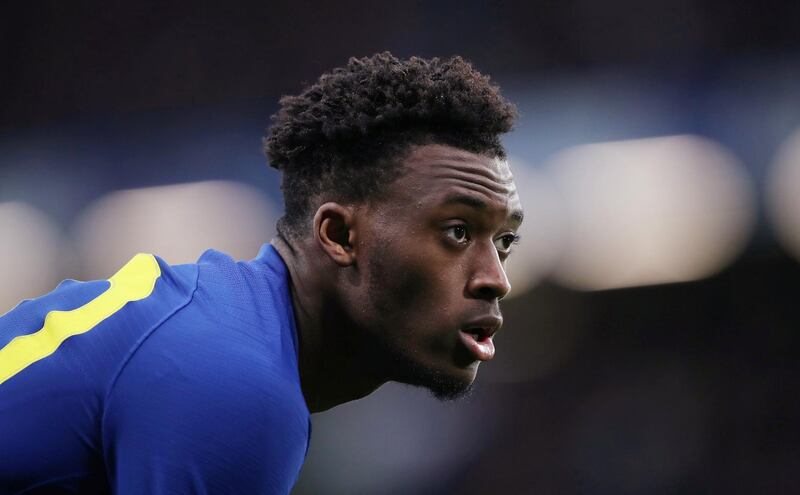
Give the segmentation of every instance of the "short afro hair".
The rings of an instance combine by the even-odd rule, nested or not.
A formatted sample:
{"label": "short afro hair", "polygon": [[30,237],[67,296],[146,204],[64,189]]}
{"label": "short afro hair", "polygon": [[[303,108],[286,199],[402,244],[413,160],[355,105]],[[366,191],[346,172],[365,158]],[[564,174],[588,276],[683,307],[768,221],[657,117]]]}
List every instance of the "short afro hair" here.
{"label": "short afro hair", "polygon": [[322,75],[317,82],[307,87],[297,96],[281,97],[279,111],[274,115],[265,143],[265,151],[271,166],[281,171],[286,214],[278,222],[278,233],[292,237],[306,232],[314,206],[326,201],[362,202],[381,194],[383,188],[401,175],[401,161],[414,145],[443,144],[494,157],[506,157],[498,135],[511,130],[516,114],[515,107],[501,95],[498,87],[461,57],[400,60],[387,51],[370,57],[350,59],[346,66]]}

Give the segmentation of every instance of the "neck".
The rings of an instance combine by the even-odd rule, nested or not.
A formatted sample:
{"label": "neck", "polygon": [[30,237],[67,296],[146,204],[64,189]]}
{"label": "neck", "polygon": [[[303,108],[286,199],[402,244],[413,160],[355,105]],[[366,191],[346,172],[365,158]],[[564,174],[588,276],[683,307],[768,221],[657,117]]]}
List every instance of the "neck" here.
{"label": "neck", "polygon": [[322,253],[317,256],[306,256],[307,246],[299,247],[280,235],[270,242],[281,256],[290,273],[290,285],[299,344],[299,369],[303,393],[310,412],[320,412],[346,402],[364,397],[375,390],[388,380],[372,367],[369,351],[356,344],[351,322],[337,300],[335,283],[336,275],[330,271],[340,269],[321,265]]}

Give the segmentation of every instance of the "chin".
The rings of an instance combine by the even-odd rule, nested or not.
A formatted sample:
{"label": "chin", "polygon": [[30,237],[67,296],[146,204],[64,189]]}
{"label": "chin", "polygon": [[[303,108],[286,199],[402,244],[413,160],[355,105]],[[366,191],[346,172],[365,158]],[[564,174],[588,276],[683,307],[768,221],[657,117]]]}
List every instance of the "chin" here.
{"label": "chin", "polygon": [[428,389],[435,398],[444,401],[452,401],[468,397],[472,392],[478,364],[476,361],[473,366],[444,370],[416,364],[411,367],[406,378],[403,382]]}
{"label": "chin", "polygon": [[426,385],[428,389],[435,398],[441,401],[453,401],[463,399],[470,396],[473,390],[474,381],[446,380],[445,380],[434,382],[436,383]]}

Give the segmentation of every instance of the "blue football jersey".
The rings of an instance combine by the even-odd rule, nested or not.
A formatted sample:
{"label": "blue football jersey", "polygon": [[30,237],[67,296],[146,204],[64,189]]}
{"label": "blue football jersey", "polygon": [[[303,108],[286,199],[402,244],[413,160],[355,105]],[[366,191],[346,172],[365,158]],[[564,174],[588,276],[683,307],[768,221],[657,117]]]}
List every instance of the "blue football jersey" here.
{"label": "blue football jersey", "polygon": [[0,494],[41,493],[185,494],[190,493],[287,494],[296,480],[308,449],[310,418],[301,388],[298,366],[298,346],[287,269],[275,248],[267,244],[253,261],[239,262],[210,249],[194,264],[172,266],[150,254],[138,254],[108,280],[88,282],[65,281],[47,295],[23,302],[0,318]]}

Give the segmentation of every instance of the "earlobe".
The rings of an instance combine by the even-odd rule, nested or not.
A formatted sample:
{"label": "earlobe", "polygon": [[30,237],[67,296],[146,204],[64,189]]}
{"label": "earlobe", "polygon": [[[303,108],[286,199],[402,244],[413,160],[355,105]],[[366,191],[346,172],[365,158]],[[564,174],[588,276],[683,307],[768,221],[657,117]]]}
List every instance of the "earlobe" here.
{"label": "earlobe", "polygon": [[337,264],[342,267],[349,266],[355,263],[355,252],[354,248],[355,242],[354,215],[351,208],[330,202],[322,205],[318,208],[314,218],[314,234],[315,240],[322,250]]}

